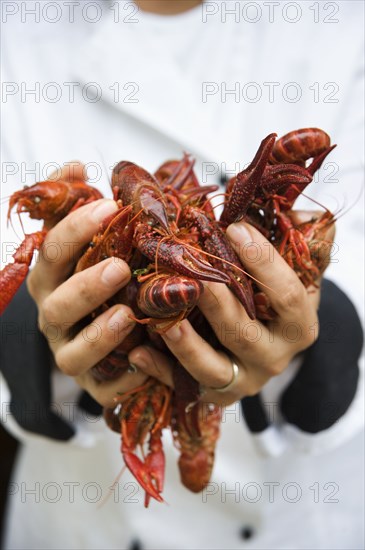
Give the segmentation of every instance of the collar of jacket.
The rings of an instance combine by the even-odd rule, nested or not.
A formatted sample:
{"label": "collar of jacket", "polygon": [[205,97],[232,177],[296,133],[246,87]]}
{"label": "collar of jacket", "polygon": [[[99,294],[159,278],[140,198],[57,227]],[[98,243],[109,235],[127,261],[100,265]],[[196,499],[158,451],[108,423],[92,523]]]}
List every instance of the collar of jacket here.
{"label": "collar of jacket", "polygon": [[[216,137],[219,129],[217,102],[211,101],[202,102],[202,81],[210,69],[202,66],[206,74],[195,78],[189,71],[189,75],[176,61],[172,53],[163,45],[163,41],[141,40],[143,33],[143,21],[138,24],[116,24],[111,11],[98,25],[92,36],[81,50],[77,53],[77,70],[76,79],[83,85],[95,82],[99,91],[100,101],[106,102],[117,111],[132,117],[156,130],[175,142],[184,150],[203,159],[215,161],[221,158],[225,140]],[[224,64],[225,53],[221,51],[220,60],[210,58],[206,61],[214,70],[214,63]],[[206,50],[203,36],[202,55],[206,59]],[[220,41],[217,50],[222,46]],[[198,59],[195,64],[201,65]]]}

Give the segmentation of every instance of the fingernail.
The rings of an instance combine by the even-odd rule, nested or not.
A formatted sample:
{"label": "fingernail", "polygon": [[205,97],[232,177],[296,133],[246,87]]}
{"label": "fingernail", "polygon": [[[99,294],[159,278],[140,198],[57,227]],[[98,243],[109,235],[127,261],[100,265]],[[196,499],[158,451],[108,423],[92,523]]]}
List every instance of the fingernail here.
{"label": "fingernail", "polygon": [[227,229],[227,234],[229,238],[233,241],[239,241],[252,242],[252,237],[249,231],[244,222],[240,222],[229,225]]}
{"label": "fingernail", "polygon": [[107,216],[113,213],[117,210],[117,206],[115,202],[112,200],[103,200],[103,202],[99,204],[92,210],[91,214],[90,214],[93,221],[97,223],[101,223]]}
{"label": "fingernail", "polygon": [[109,286],[113,286],[120,285],[122,281],[126,279],[125,265],[123,261],[116,258],[112,258],[108,263],[104,269],[101,275],[101,282]]}
{"label": "fingernail", "polygon": [[118,309],[111,317],[108,322],[108,328],[114,332],[116,340],[119,341],[119,337],[123,335],[119,334],[129,325],[127,324],[132,324],[128,316],[123,309]]}
{"label": "fingernail", "polygon": [[182,335],[181,327],[176,325],[171,328],[164,334],[163,335],[166,339],[171,341],[175,343],[179,341]]}

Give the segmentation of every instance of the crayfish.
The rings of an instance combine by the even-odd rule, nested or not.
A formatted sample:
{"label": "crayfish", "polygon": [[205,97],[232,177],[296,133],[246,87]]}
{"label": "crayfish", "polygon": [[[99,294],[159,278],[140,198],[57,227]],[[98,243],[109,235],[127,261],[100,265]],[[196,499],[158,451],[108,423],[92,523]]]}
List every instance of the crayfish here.
{"label": "crayfish", "polygon": [[[329,136],[321,129],[307,128],[291,132],[277,141],[275,133],[264,138],[251,164],[228,181],[222,215],[218,221],[208,195],[217,190],[217,186],[201,187],[194,171],[194,161],[186,153],[181,160],[166,161],[153,175],[135,164],[125,161],[119,162],[113,170],[111,182],[113,197],[120,208],[102,222],[97,233],[77,263],[75,271],[81,271],[113,255],[128,263],[133,276],[130,282],[100,309],[105,309],[115,303],[124,303],[132,308],[137,322],[131,334],[114,351],[91,369],[97,380],[115,379],[128,368],[127,353],[136,346],[146,342],[168,353],[159,335],[187,317],[198,332],[213,345],[224,349],[213,333],[197,306],[204,289],[202,281],[212,281],[227,284],[252,319],[259,318],[264,322],[276,316],[267,298],[245,270],[225,234],[227,226],[242,219],[256,227],[273,245],[295,271],[306,287],[314,284],[326,267],[325,255],[318,252],[325,243],[325,230],[335,220],[329,211],[307,223],[295,224],[292,209],[296,199],[312,181],[314,175],[332,149]],[[123,437],[121,449],[126,465],[146,492],[146,507],[151,497],[162,502],[165,462],[161,439],[163,429],[171,427],[175,443],[180,452],[179,465],[182,483],[194,492],[201,491],[209,482],[214,462],[215,445],[219,435],[221,413],[218,406],[211,406],[209,414],[200,398],[199,385],[176,360],[174,376],[175,391],[151,378],[143,385],[122,396],[127,399],[104,411],[106,423]],[[18,213],[27,212],[34,218],[44,220],[46,225],[42,231],[27,236],[14,255],[14,262],[0,273],[1,309],[5,308],[26,276],[35,249],[41,246],[46,234],[48,220],[57,221],[79,206],[100,197],[100,193],[83,182],[71,184],[42,182],[14,194],[10,199],[9,214],[16,204]],[[147,455],[142,447],[149,437]],[[142,450],[142,459],[137,456],[138,447]]]}

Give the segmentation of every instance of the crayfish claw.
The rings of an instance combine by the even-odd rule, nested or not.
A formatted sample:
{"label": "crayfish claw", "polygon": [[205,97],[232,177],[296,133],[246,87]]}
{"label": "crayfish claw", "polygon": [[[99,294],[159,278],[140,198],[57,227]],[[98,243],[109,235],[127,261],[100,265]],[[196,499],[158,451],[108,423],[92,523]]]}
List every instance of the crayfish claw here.
{"label": "crayfish claw", "polygon": [[40,231],[26,235],[23,241],[13,255],[14,263],[6,265],[4,269],[0,271],[0,315],[3,313],[24,281],[29,271],[29,267],[33,258],[34,252],[40,248],[46,236],[46,231]]}
{"label": "crayfish claw", "polygon": [[332,145],[326,149],[320,154],[315,157],[312,162],[307,168],[307,171],[313,176],[320,168],[323,162],[328,155],[336,146],[337,145]]}
{"label": "crayfish claw", "polygon": [[138,456],[135,455],[125,448],[125,445],[122,444],[122,451],[124,460],[126,465],[132,474],[136,479],[141,486],[146,492],[149,496],[160,502],[164,501],[161,495],[159,490],[154,486],[153,479],[150,473],[148,466],[141,461]]}
{"label": "crayfish claw", "polygon": [[229,195],[228,201],[226,203],[221,218],[222,221],[228,224],[236,222],[242,219],[253,200],[261,184],[261,179],[275,143],[276,133],[271,133],[261,143],[259,148],[253,160],[249,166],[235,177],[230,180],[227,187],[227,191]]}
{"label": "crayfish claw", "polygon": [[229,283],[229,277],[224,273],[218,269],[214,268],[211,264],[203,259],[201,251],[188,244],[177,242],[171,238],[167,239],[160,236],[157,232],[153,231],[147,232],[144,224],[139,224],[135,233],[135,239],[139,250],[152,261],[158,261],[158,265],[164,267],[173,272],[200,280],[224,283]]}

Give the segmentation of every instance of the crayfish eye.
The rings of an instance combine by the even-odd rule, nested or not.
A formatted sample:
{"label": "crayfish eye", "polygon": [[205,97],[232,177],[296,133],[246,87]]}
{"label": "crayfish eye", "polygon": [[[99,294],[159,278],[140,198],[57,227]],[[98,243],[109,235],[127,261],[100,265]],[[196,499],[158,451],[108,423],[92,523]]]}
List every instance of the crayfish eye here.
{"label": "crayfish eye", "polygon": [[41,202],[41,198],[39,196],[35,196],[34,198],[34,202],[35,204],[39,204]]}

